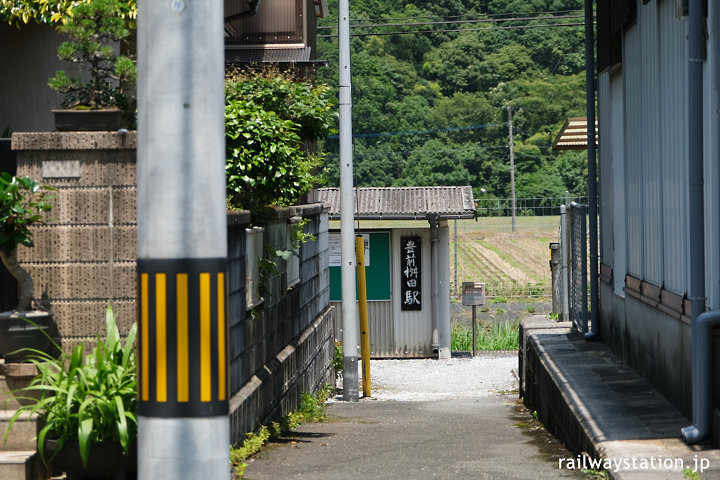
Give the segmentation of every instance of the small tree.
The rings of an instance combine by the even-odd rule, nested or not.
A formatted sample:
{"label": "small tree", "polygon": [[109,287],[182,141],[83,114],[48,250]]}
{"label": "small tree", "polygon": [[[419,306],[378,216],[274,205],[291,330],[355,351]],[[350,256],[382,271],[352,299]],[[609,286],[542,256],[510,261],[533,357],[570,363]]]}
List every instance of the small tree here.
{"label": "small tree", "polygon": [[127,56],[117,55],[110,42],[120,42],[131,36],[125,20],[118,13],[124,5],[118,0],[90,0],[85,3],[78,3],[73,10],[73,19],[59,28],[60,32],[67,34],[71,40],[62,43],[58,49],[58,56],[62,59],[79,65],[80,69],[89,72],[89,78],[70,77],[61,69],[49,82],[49,88],[66,95],[62,105],[66,108],[85,108],[92,109],[114,107],[126,108],[129,103],[125,89],[133,87],[136,79],[136,67],[134,61]]}
{"label": "small tree", "polygon": [[27,311],[31,309],[34,292],[33,280],[28,273],[17,261],[18,245],[33,246],[31,226],[42,221],[44,212],[51,210],[51,205],[46,201],[50,199],[46,194],[52,187],[42,185],[28,177],[17,178],[3,171],[0,175],[0,258],[7,269],[18,282],[18,300],[17,311]]}

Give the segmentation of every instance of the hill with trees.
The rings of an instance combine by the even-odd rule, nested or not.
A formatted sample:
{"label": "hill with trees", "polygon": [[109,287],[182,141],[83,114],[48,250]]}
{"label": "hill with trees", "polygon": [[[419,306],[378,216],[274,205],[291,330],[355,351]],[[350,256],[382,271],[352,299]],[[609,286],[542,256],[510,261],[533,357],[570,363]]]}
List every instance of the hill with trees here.
{"label": "hill with trees", "polygon": [[[354,0],[350,3],[355,185],[362,186],[443,185],[472,185],[476,198],[506,198],[510,196],[508,106],[512,108],[517,197],[562,197],[566,190],[576,196],[586,195],[587,152],[552,152],[551,143],[569,116],[585,116],[584,32],[581,0],[447,0],[443,2],[416,0],[412,4],[395,0]],[[318,58],[330,61],[328,67],[318,69],[319,81],[338,88],[337,0],[329,0],[331,16],[322,20],[318,32]],[[339,185],[338,142],[336,135],[324,142],[329,185]]]}

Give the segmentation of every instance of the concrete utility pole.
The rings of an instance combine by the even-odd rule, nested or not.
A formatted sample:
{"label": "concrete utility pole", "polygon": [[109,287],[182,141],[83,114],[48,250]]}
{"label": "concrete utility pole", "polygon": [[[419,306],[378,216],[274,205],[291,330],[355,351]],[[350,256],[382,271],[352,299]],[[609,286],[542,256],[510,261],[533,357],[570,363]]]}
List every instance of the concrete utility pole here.
{"label": "concrete utility pole", "polygon": [[226,292],[226,236],[224,124],[224,55],[222,2],[211,0],[140,0],[138,7],[138,262],[139,309],[138,364],[138,471],[140,480],[170,479],[230,479],[228,398],[229,393]]}
{"label": "concrete utility pole", "polygon": [[355,245],[353,225],[354,210],[353,193],[352,125],[351,76],[350,69],[349,0],[339,0],[338,5],[339,61],[339,108],[340,124],[339,133],[340,155],[341,226],[341,265],[343,336],[343,397],[345,401],[359,401],[358,382],[358,323],[356,299],[355,258]]}
{"label": "concrete utility pole", "polygon": [[516,208],[515,185],[514,153],[514,142],[512,118],[512,111],[511,106],[507,106],[509,130],[509,145],[510,167],[511,196],[512,222],[512,232],[516,232]]}

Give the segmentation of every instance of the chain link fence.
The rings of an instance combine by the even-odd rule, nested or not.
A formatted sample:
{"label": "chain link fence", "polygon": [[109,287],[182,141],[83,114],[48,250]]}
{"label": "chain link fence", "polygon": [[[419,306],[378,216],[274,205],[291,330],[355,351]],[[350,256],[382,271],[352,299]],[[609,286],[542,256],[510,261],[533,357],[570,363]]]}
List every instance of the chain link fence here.
{"label": "chain link fence", "polygon": [[577,201],[586,202],[587,198],[558,197],[554,198],[516,198],[516,211],[515,232],[513,229],[511,199],[477,198],[478,221],[468,220],[450,221],[450,245],[451,293],[459,299],[462,282],[467,281],[485,282],[488,300],[498,302],[551,302],[553,280],[551,275],[549,243],[559,241],[560,206],[566,202]]}

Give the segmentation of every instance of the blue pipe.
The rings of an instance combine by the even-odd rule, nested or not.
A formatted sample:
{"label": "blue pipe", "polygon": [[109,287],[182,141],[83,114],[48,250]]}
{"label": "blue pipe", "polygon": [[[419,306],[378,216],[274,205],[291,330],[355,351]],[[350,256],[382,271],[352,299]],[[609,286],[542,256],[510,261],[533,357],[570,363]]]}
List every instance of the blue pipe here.
{"label": "blue pipe", "polygon": [[692,357],[692,391],[693,425],[688,426],[681,429],[682,437],[686,443],[693,444],[702,441],[710,433],[711,389],[711,329],[720,324],[720,310],[706,312],[700,315],[693,323],[691,329]]}
{"label": "blue pipe", "polygon": [[713,312],[700,313],[705,311],[705,249],[704,240],[705,234],[704,213],[703,116],[703,65],[705,58],[705,45],[702,11],[702,0],[690,0],[689,7],[688,66],[688,143],[689,215],[688,219],[689,233],[689,253],[690,273],[688,294],[691,312],[692,383],[693,425],[682,429],[682,435],[687,444],[695,443],[704,439],[709,432],[711,395],[710,386],[710,329],[720,321],[720,314]]}

